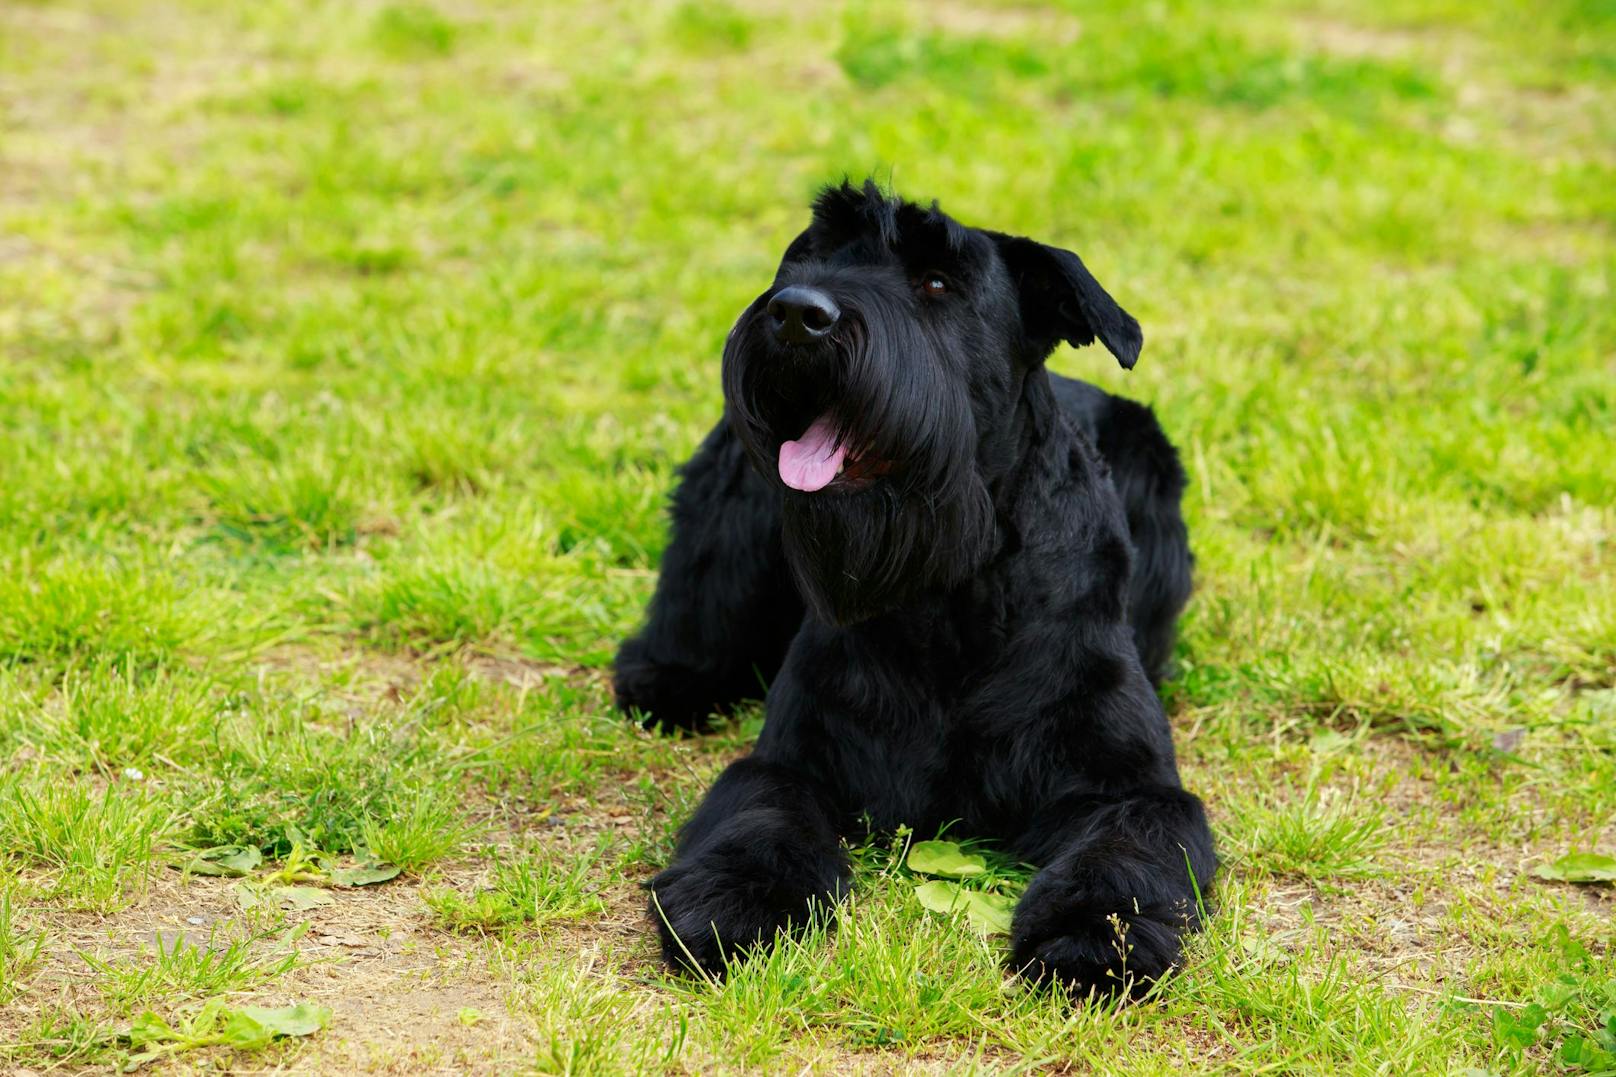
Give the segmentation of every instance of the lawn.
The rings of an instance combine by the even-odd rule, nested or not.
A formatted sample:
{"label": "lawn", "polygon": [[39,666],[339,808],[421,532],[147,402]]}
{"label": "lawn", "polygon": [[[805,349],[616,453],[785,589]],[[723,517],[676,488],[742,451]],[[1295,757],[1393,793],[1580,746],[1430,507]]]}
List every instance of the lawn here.
{"label": "lawn", "polygon": [[[1607,0],[1263,0],[1249,5],[1077,4],[376,3],[10,0],[0,18],[0,1067],[485,1072],[1610,1072],[1616,1060],[1616,886],[1541,878],[1568,852],[1616,853],[1616,15]],[[1005,977],[1002,940],[922,908],[901,834],[857,848],[858,891],[831,933],[784,946],[711,985],[660,970],[641,891],[706,782],[758,732],[759,710],[692,740],[644,734],[611,711],[608,663],[652,592],[674,471],[719,413],[718,353],[731,320],[764,285],[818,183],[870,174],[961,218],[1075,248],[1146,330],[1137,370],[1062,347],[1051,366],[1150,402],[1185,454],[1198,577],[1167,695],[1187,784],[1207,799],[1226,865],[1185,969],[1140,1006],[1075,1005]]]}

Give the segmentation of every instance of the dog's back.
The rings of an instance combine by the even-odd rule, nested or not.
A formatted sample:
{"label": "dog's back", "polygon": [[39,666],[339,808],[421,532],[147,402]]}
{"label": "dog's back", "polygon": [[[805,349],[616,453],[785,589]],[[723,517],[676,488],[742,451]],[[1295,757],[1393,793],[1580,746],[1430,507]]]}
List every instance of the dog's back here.
{"label": "dog's back", "polygon": [[1088,383],[1053,374],[1050,379],[1061,408],[1076,428],[1088,435],[1110,468],[1113,482],[1124,505],[1135,559],[1130,587],[1129,617],[1142,662],[1153,683],[1158,684],[1167,676],[1175,635],[1175,623],[1191,592],[1193,559],[1179,503],[1187,482],[1178,454],[1148,406],[1108,393]]}

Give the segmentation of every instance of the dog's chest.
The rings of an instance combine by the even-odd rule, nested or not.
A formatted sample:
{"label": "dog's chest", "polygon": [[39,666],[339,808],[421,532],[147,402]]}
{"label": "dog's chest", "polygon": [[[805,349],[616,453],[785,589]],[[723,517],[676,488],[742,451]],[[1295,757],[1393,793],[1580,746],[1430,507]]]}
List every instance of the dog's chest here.
{"label": "dog's chest", "polygon": [[925,835],[950,822],[968,833],[1005,834],[1027,816],[1038,796],[1026,779],[1028,747],[1025,731],[1007,727],[982,709],[977,689],[999,657],[969,634],[883,632],[873,625],[870,630],[838,633],[814,640],[802,672],[811,677],[815,704],[797,746],[853,815],[867,815],[877,830],[906,825]]}

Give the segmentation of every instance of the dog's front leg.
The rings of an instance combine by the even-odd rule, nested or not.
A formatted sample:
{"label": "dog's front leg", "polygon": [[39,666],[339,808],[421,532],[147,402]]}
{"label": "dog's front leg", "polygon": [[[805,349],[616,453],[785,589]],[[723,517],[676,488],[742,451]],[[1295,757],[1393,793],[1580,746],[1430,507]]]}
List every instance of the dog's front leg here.
{"label": "dog's front leg", "polygon": [[664,959],[669,965],[722,975],[726,960],[757,944],[769,944],[780,931],[803,926],[815,912],[839,901],[849,888],[850,868],[823,792],[797,771],[753,756],[736,762],[725,770],[681,832],[673,863],[651,881],[650,913],[660,932]]}
{"label": "dog's front leg", "polygon": [[1081,997],[1091,992],[1140,994],[1180,959],[1183,934],[1199,926],[1200,894],[1208,890],[1216,865],[1211,836],[1200,801],[1181,789],[1161,785],[1114,796],[1088,794],[1063,798],[1041,812],[1018,843],[1018,852],[1045,866],[1029,885],[1014,914],[1011,967],[1037,981],[1060,980]]}
{"label": "dog's front leg", "polygon": [[781,546],[779,496],[753,470],[728,424],[720,421],[685,467],[671,506],[672,535],[662,558],[660,575],[644,627],[620,647],[615,663],[614,684],[617,706],[665,729],[700,729],[710,715],[744,699],[762,697],[803,617],[803,604],[787,571]]}

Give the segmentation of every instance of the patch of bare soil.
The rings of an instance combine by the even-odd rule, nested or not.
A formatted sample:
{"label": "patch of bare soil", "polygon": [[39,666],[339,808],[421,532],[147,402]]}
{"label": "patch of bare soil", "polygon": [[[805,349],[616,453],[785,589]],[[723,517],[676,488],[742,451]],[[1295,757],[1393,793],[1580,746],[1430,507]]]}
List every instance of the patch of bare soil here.
{"label": "patch of bare soil", "polygon": [[[533,1018],[522,1013],[514,968],[502,967],[496,949],[475,934],[458,934],[435,924],[421,891],[450,886],[469,895],[486,882],[484,866],[460,865],[432,873],[430,880],[402,880],[371,887],[327,890],[334,904],[289,914],[273,931],[240,908],[233,879],[184,877],[170,870],[153,878],[131,906],[112,915],[48,912],[32,920],[50,933],[46,952],[25,993],[0,1014],[0,1040],[15,1041],[45,1014],[69,1010],[125,1028],[144,1003],[120,1009],[102,993],[107,977],[93,973],[82,955],[116,964],[145,964],[157,943],[221,950],[234,939],[256,934],[253,952],[267,960],[295,947],[301,964],[289,973],[226,996],[232,1004],[282,1005],[311,1001],[331,1008],[332,1024],[320,1034],[259,1056],[197,1051],[174,1058],[180,1073],[195,1067],[333,1073],[509,1073],[533,1055]],[[608,908],[582,921],[517,932],[545,962],[610,951],[633,974],[654,972],[638,884],[628,879],[602,894]],[[197,1004],[170,1000],[152,1007],[167,1017]]]}
{"label": "patch of bare soil", "polygon": [[340,901],[335,910],[314,910],[313,928],[299,945],[312,964],[289,977],[282,990],[332,1008],[332,1027],[306,1047],[299,1064],[323,1072],[509,1072],[516,1061],[532,1054],[523,1023],[507,1006],[507,983],[491,974],[477,941],[449,934],[432,926],[415,884],[377,889],[360,901]]}
{"label": "patch of bare soil", "polygon": [[490,653],[467,649],[437,655],[352,649],[330,652],[299,645],[289,645],[272,648],[254,660],[265,676],[291,675],[293,679],[313,679],[321,683],[342,682],[343,692],[357,703],[369,704],[384,699],[399,700],[415,689],[434,669],[446,664],[456,664],[482,679],[522,689],[537,687],[556,677],[599,686],[605,684],[609,673],[597,668],[540,661],[517,655]]}
{"label": "patch of bare soil", "polygon": [[[111,915],[51,912],[37,918],[49,937],[43,960],[24,994],[0,1015],[0,1036],[11,1040],[46,1013],[68,1009],[122,1026],[130,1021],[102,993],[107,977],[93,973],[82,954],[118,965],[148,963],[156,946],[187,945],[221,952],[234,939],[257,935],[252,952],[267,961],[294,947],[301,963],[294,971],[228,997],[233,1004],[281,1005],[299,1001],[320,1002],[333,1010],[332,1026],[307,1044],[306,1051],[329,1059],[330,1071],[420,1069],[440,1065],[461,1072],[491,1072],[526,1053],[519,1023],[506,1009],[501,983],[487,975],[476,941],[444,933],[432,926],[416,880],[356,889],[327,891],[335,900],[332,905],[290,914],[274,932],[240,908],[233,880],[183,876],[167,870],[152,879],[132,906]],[[167,1002],[155,1008],[166,1015],[186,1005]],[[287,942],[287,931],[306,922],[302,934]],[[448,882],[476,871],[445,872]]]}
{"label": "patch of bare soil", "polygon": [[1037,5],[984,7],[954,0],[928,5],[926,12],[927,21],[950,33],[991,38],[1031,38],[1050,45],[1071,44],[1081,35],[1081,24],[1076,17],[1067,12]]}
{"label": "patch of bare soil", "polygon": [[[1464,817],[1465,804],[1442,798],[1429,768],[1449,765],[1442,756],[1399,737],[1375,737],[1364,745],[1378,778],[1393,776],[1396,780],[1376,797],[1384,809],[1391,840],[1374,858],[1384,871],[1378,876],[1319,885],[1299,880],[1274,882],[1252,908],[1266,940],[1280,947],[1302,945],[1321,931],[1332,952],[1373,983],[1418,997],[1464,994],[1466,974],[1478,960],[1504,946],[1541,941],[1513,936],[1520,931],[1520,887],[1545,888],[1543,896],[1559,905],[1572,932],[1593,943],[1616,914],[1616,890],[1545,882],[1530,877],[1531,868],[1563,853],[1564,836],[1547,825],[1533,840],[1516,843],[1501,839]],[[1519,796],[1523,815],[1545,811],[1531,786]],[[1599,848],[1616,841],[1615,822],[1602,833],[1585,836]]]}
{"label": "patch of bare soil", "polygon": [[507,684],[519,688],[537,687],[553,678],[559,677],[578,682],[604,683],[607,676],[605,671],[586,667],[542,662],[517,656],[499,655],[467,654],[461,660],[473,673],[485,679]]}
{"label": "patch of bare soil", "polygon": [[1370,27],[1325,17],[1303,17],[1296,21],[1309,42],[1332,54],[1348,57],[1384,59],[1403,58],[1422,44],[1421,35],[1414,31],[1400,28]]}

